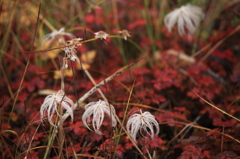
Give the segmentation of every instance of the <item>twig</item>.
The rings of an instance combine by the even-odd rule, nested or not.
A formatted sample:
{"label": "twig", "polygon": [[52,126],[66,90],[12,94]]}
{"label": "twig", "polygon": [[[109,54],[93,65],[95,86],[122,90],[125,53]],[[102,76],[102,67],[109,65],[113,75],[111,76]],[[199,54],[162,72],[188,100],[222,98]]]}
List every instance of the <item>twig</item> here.
{"label": "twig", "polygon": [[173,137],[175,138],[173,138],[168,142],[167,146],[168,146],[175,140],[176,140],[178,136],[180,136],[185,130],[185,133],[183,135],[181,139],[183,138],[190,129],[191,128],[193,127],[190,127],[194,124],[198,124],[196,122],[198,121],[201,116],[198,116],[194,121],[194,122],[187,124],[178,134]]}
{"label": "twig", "polygon": [[234,119],[238,121],[239,123],[240,121],[240,119],[236,118],[238,117],[233,116],[230,114],[221,109],[214,105],[209,102],[202,97],[198,94],[192,90],[193,93],[199,97],[199,98],[212,107],[216,109],[224,114],[225,114]]}
{"label": "twig", "polygon": [[75,46],[76,45],[81,44],[92,41],[96,40],[98,38],[91,38],[93,39],[89,39],[84,41],[77,42],[79,43],[70,44],[66,46],[65,45],[60,47],[53,48],[49,49],[46,49],[34,51],[27,51],[23,53],[27,54],[36,53],[46,52],[59,49],[63,49],[67,47]]}
{"label": "twig", "polygon": [[[93,84],[95,87],[96,85],[96,83],[89,72],[85,67],[80,61],[78,57],[77,60],[80,65],[85,73]],[[107,99],[106,98],[100,89],[97,89],[97,90],[104,100],[105,101],[107,102]]]}
{"label": "twig", "polygon": [[30,50],[32,51],[34,44],[35,39],[38,26],[40,13],[41,7],[41,2],[40,2],[37,16],[37,20],[36,27],[34,33],[33,40],[31,45],[31,49]]}
{"label": "twig", "polygon": [[24,158],[25,159],[27,159],[29,152],[31,149],[32,143],[37,132],[40,126],[40,124],[39,124],[36,129],[30,141],[28,148],[26,152],[26,154]]}
{"label": "twig", "polygon": [[2,65],[2,62],[0,65],[1,70],[3,74],[4,79],[7,85],[8,90],[11,97],[12,98],[14,98],[14,96],[9,82],[5,71]]}

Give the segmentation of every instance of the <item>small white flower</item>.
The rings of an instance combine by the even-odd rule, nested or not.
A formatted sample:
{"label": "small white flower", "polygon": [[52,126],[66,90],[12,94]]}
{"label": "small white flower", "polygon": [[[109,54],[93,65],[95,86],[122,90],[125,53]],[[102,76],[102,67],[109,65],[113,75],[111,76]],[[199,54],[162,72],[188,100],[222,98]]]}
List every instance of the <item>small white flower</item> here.
{"label": "small white flower", "polygon": [[[71,37],[69,38],[74,38],[75,36],[73,34],[64,32],[65,30],[66,29],[62,28],[58,31],[59,30],[54,30],[52,33],[48,34],[43,37],[42,44],[48,40],[50,40],[50,44],[54,39],[61,40],[64,35]],[[61,42],[60,40],[59,42]]]}
{"label": "small white flower", "polygon": [[[67,46],[63,49],[66,55],[66,57],[73,61],[75,61],[76,58],[77,60],[76,54],[75,56],[76,52],[75,48],[77,48],[77,46],[81,46],[83,44],[79,43],[82,39],[83,38],[76,38],[74,39],[73,39],[69,41],[67,41]],[[74,45],[75,44],[77,45]]]}
{"label": "small white flower", "polygon": [[54,114],[57,114],[58,117],[60,117],[60,114],[58,112],[58,107],[60,106],[65,109],[67,113],[69,113],[73,121],[73,109],[72,111],[73,102],[70,98],[66,97],[64,91],[60,90],[56,93],[58,94],[49,95],[46,97],[42,105],[41,104],[40,113],[40,114],[42,122],[45,114],[45,112],[47,112],[47,116],[49,123],[53,126],[57,126],[52,122]]}
{"label": "small white flower", "polygon": [[192,33],[190,34],[194,33],[201,20],[204,16],[204,14],[201,9],[200,7],[195,6],[188,4],[186,5],[176,9],[165,16],[164,21],[165,24],[170,32],[171,32],[172,28],[175,24],[176,23],[178,23],[178,31],[181,36],[185,34],[186,34],[185,27],[187,28],[188,32]]}
{"label": "small white flower", "polygon": [[100,126],[101,126],[104,119],[104,113],[105,113],[111,118],[112,122],[112,127],[115,127],[117,124],[116,120],[114,116],[116,114],[115,111],[114,107],[110,104],[104,101],[100,100],[96,102],[92,102],[86,105],[85,106],[85,111],[82,117],[82,120],[84,124],[87,128],[91,130],[88,125],[90,122],[90,116],[93,115],[92,122],[93,128],[96,133],[101,134],[102,134],[100,130]]}
{"label": "small white flower", "polygon": [[156,128],[156,134],[160,133],[159,132],[159,125],[155,118],[150,112],[146,112],[142,113],[142,110],[140,110],[140,114],[136,113],[132,115],[129,119],[127,123],[126,128],[128,132],[133,139],[135,141],[136,141],[136,137],[139,130],[142,136],[144,136],[143,131],[149,135],[150,135],[153,140],[154,136],[154,130],[153,126],[157,127]]}
{"label": "small white flower", "polygon": [[65,67],[66,68],[68,68],[68,64],[66,62]]}
{"label": "small white flower", "polygon": [[64,50],[66,57],[73,61],[75,61],[76,57],[75,53],[76,55],[76,49],[75,51],[76,46],[75,45],[73,46],[66,47],[62,50]]}
{"label": "small white flower", "polygon": [[[83,43],[78,43],[82,40],[84,39],[82,38],[78,37],[80,38],[75,38],[71,40],[67,41],[67,45],[68,45],[81,46],[82,44]],[[76,45],[74,45],[74,44],[75,44]]]}
{"label": "small white flower", "polygon": [[122,36],[126,41],[127,39],[127,37],[131,37],[130,33],[126,30],[121,30],[123,31],[118,31],[118,33],[122,34]]}
{"label": "small white flower", "polygon": [[101,40],[103,39],[107,40],[106,39],[109,34],[107,34],[107,33],[103,31],[98,31],[100,32],[93,33],[95,34],[95,38],[100,38]]}

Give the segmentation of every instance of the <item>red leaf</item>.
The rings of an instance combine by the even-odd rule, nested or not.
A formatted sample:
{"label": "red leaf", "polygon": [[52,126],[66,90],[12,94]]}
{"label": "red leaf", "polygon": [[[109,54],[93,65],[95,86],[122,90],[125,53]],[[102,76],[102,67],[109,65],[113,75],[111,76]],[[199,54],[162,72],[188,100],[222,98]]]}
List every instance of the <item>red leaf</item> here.
{"label": "red leaf", "polygon": [[209,151],[205,151],[203,152],[205,156],[205,157],[210,158],[211,158]]}
{"label": "red leaf", "polygon": [[95,20],[95,16],[93,14],[89,14],[85,16],[84,19],[86,23],[93,23]]}
{"label": "red leaf", "polygon": [[133,145],[132,143],[127,143],[123,146],[128,150],[129,149],[132,149]]}
{"label": "red leaf", "polygon": [[149,137],[145,137],[138,141],[142,146],[142,149],[144,153],[147,153],[147,150],[152,149],[158,147],[159,147],[167,142],[164,141],[156,135],[155,134],[154,139],[152,139],[148,136]]}
{"label": "red leaf", "polygon": [[91,138],[89,139],[93,142],[96,141],[100,141],[102,139],[102,135],[96,134],[98,133],[93,132]]}
{"label": "red leaf", "polygon": [[27,88],[29,92],[33,92],[35,88],[35,86],[31,83],[25,83],[25,85]]}
{"label": "red leaf", "polygon": [[212,124],[216,126],[227,127],[232,127],[234,124],[235,126],[236,120],[231,120],[229,121],[224,121],[226,122],[222,121],[215,122]]}
{"label": "red leaf", "polygon": [[122,145],[118,145],[117,148],[117,149],[116,153],[118,158],[122,158],[123,156],[124,151],[125,153],[124,147],[123,149]]}
{"label": "red leaf", "polygon": [[188,145],[184,147],[183,150],[186,151],[195,151],[196,147],[195,149],[195,146],[191,145]]}
{"label": "red leaf", "polygon": [[78,152],[83,149],[80,147],[80,144],[75,144],[75,146],[74,144],[72,148],[72,146],[68,146],[66,150],[68,151],[66,152],[70,155],[71,154],[73,154],[73,150],[76,152]]}
{"label": "red leaf", "polygon": [[11,126],[8,124],[2,123],[0,129],[0,131],[3,131],[7,129],[11,129]]}
{"label": "red leaf", "polygon": [[84,148],[85,152],[89,152],[87,151],[91,150],[91,147],[86,147]]}
{"label": "red leaf", "polygon": [[162,76],[161,79],[163,82],[172,82],[172,79],[168,76]]}
{"label": "red leaf", "polygon": [[140,19],[136,21],[135,22],[130,24],[128,27],[129,30],[131,30],[138,26],[141,26],[146,24],[146,21],[142,19]]}
{"label": "red leaf", "polygon": [[18,97],[18,101],[23,101],[27,100],[27,99],[29,95],[29,93],[25,92],[20,92]]}
{"label": "red leaf", "polygon": [[154,82],[154,88],[157,90],[161,90],[162,88],[162,84],[159,82]]}
{"label": "red leaf", "polygon": [[83,127],[83,123],[80,121],[76,122],[75,124],[71,123],[70,126],[70,130],[73,130],[76,135],[82,135],[88,132],[86,128]]}
{"label": "red leaf", "polygon": [[184,107],[174,107],[174,110],[177,110],[181,112],[185,112],[186,110],[186,108]]}
{"label": "red leaf", "polygon": [[173,120],[174,114],[172,112],[168,111],[167,111],[163,114],[164,113],[160,113],[156,118],[159,122],[159,123],[166,122],[166,121],[170,123],[167,124],[170,126],[174,126],[174,122],[173,124],[174,120],[174,118]]}
{"label": "red leaf", "polygon": [[147,74],[152,72],[148,69],[146,68],[145,68],[136,68],[131,72],[137,75],[142,75]]}
{"label": "red leaf", "polygon": [[207,136],[212,136],[217,137],[221,136],[221,134],[216,132],[220,132],[220,129],[218,128],[214,129],[213,129],[207,132]]}
{"label": "red leaf", "polygon": [[155,148],[153,147],[158,147],[158,143],[154,140],[151,140],[150,143],[150,147]]}
{"label": "red leaf", "polygon": [[143,91],[138,91],[136,95],[137,95],[138,98],[144,98],[145,97],[147,93],[146,90],[141,90]]}
{"label": "red leaf", "polygon": [[188,145],[183,148],[183,153],[181,155],[181,159],[185,159],[196,158],[204,158],[205,156],[204,152],[203,154],[202,152],[202,148],[199,148],[192,145]]}
{"label": "red leaf", "polygon": [[116,144],[115,143],[115,142],[110,139],[106,139],[104,143],[100,145],[100,150],[104,152],[106,151],[110,152],[108,151],[114,152]]}

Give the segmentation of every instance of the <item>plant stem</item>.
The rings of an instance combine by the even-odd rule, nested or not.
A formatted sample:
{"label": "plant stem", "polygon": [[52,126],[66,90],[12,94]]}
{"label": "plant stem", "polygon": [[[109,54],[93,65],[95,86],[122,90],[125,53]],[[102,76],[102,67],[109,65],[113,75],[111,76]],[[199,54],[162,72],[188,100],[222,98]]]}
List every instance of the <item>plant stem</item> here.
{"label": "plant stem", "polygon": [[149,10],[148,6],[149,8],[148,0],[144,0],[145,11],[142,12],[144,18],[146,19],[147,23],[146,27],[148,35],[149,36],[152,49],[152,52],[155,52],[156,51],[156,47],[154,43],[153,33],[152,32],[151,19],[149,14]]}
{"label": "plant stem", "polygon": [[[130,91],[130,93],[126,107],[124,114],[123,121],[122,119],[122,124],[123,126],[127,115],[127,112],[129,104],[130,99],[132,94],[133,88],[134,85],[133,85]],[[120,139],[123,127],[121,126],[119,134],[120,134],[116,140],[117,140],[116,143],[116,147],[114,153],[113,159],[115,158],[116,153],[118,144],[119,144]]]}

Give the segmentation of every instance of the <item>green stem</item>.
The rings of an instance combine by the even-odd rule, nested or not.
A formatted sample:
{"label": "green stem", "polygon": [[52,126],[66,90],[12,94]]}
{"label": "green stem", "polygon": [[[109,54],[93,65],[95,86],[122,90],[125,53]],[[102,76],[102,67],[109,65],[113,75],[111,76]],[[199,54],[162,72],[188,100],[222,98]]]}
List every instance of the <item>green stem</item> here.
{"label": "green stem", "polygon": [[156,47],[154,43],[153,33],[152,32],[152,28],[151,23],[152,25],[151,20],[149,14],[149,9],[148,0],[144,0],[145,11],[142,12],[143,14],[144,19],[148,22],[147,23],[146,27],[148,35],[150,38],[151,47],[153,52],[157,51],[156,50]]}
{"label": "green stem", "polygon": [[71,20],[64,26],[67,28],[75,21],[80,17],[78,16],[81,16],[85,14],[90,10],[94,8],[99,5],[100,5],[106,1],[107,0],[102,0],[93,5],[90,5],[87,9],[80,13],[75,16],[76,17],[71,18]]}
{"label": "green stem", "polygon": [[[126,107],[124,114],[123,121],[122,119],[122,124],[123,126],[127,115],[127,113],[129,104],[133,89],[134,84],[131,89],[130,93]],[[114,152],[113,159],[115,159],[116,151],[117,151],[117,147],[119,143],[122,131],[123,127],[122,129],[122,125],[120,129],[119,135],[116,140],[116,147]]]}
{"label": "green stem", "polygon": [[23,76],[21,80],[19,88],[18,88],[16,96],[11,110],[8,120],[8,125],[9,125],[11,118],[11,116],[15,107],[18,97],[19,94],[22,88],[22,85],[26,74],[29,63],[29,59],[25,68]]}
{"label": "green stem", "polygon": [[[120,30],[120,28],[118,20],[118,12],[117,7],[116,0],[112,0],[113,11],[115,23],[116,25],[116,29],[119,30]],[[115,46],[119,46],[121,56],[123,60],[125,65],[127,64],[127,59],[125,54],[122,40],[118,39],[117,40],[117,44],[119,44]]]}
{"label": "green stem", "polygon": [[48,141],[48,142],[45,154],[44,153],[44,158],[42,159],[47,159],[51,146],[51,145],[53,141],[53,139],[55,135],[56,131],[56,127],[51,127],[49,134],[49,136],[51,136],[49,140]]}

